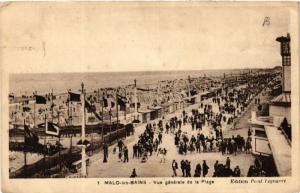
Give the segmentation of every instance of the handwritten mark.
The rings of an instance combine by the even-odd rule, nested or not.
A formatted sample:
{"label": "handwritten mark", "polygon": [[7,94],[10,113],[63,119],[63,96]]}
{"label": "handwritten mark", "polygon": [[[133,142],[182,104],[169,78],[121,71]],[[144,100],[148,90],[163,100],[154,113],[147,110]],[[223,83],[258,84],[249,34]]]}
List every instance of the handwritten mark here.
{"label": "handwritten mark", "polygon": [[265,17],[262,25],[264,27],[265,26],[269,26],[271,24],[270,17],[266,16],[268,17]]}

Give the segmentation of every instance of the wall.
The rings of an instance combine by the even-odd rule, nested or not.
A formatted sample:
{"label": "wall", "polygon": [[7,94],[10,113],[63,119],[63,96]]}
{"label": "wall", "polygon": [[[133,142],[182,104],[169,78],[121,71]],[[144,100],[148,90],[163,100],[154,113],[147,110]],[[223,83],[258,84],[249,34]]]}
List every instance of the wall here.
{"label": "wall", "polygon": [[289,124],[291,124],[291,107],[286,107],[280,106],[270,105],[270,107],[269,112],[271,117],[275,116],[279,116],[286,117]]}

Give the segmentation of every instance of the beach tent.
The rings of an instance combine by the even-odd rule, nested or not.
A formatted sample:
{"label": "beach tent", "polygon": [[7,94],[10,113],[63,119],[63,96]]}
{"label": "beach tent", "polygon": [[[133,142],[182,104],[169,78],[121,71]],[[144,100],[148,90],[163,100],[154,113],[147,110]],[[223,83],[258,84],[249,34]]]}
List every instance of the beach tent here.
{"label": "beach tent", "polygon": [[148,123],[146,122],[150,121],[150,114],[151,110],[147,109],[139,109],[138,113],[139,112],[142,116],[140,116],[141,121],[140,119],[140,121],[143,123]]}
{"label": "beach tent", "polygon": [[169,103],[167,102],[165,103],[164,103],[161,105],[162,109],[162,116],[164,116],[164,115],[169,113]]}
{"label": "beach tent", "polygon": [[149,109],[153,111],[151,112],[150,113],[150,118],[151,120],[159,118],[163,117],[162,116],[162,107],[158,106],[154,106],[156,107],[150,107]]}

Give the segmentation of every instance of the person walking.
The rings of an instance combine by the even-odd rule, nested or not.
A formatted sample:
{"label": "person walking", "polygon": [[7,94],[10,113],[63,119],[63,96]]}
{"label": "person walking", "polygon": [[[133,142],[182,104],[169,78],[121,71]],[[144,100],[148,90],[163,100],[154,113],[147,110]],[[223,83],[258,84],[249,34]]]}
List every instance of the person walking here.
{"label": "person walking", "polygon": [[191,165],[190,161],[186,160],[186,177],[191,177]]}
{"label": "person walking", "polygon": [[103,163],[106,163],[108,160],[108,146],[105,142],[103,145],[103,151],[104,155],[103,159]]}
{"label": "person walking", "polygon": [[201,177],[201,164],[198,163],[196,166],[194,177]]}
{"label": "person walking", "polygon": [[186,175],[186,171],[185,173],[186,169],[186,164],[184,160],[182,160],[181,163],[182,177],[185,177]]}
{"label": "person walking", "polygon": [[124,163],[129,161],[128,153],[128,149],[125,145],[124,150],[124,160],[123,161]]}
{"label": "person walking", "polygon": [[218,171],[219,163],[217,159],[214,165],[214,171],[217,172]]}
{"label": "person walking", "polygon": [[176,161],[174,159],[172,163],[173,177],[176,177],[177,175],[176,169],[177,170],[178,169],[178,165]]}
{"label": "person walking", "polygon": [[162,133],[159,133],[158,138],[159,144],[163,143],[162,142]]}
{"label": "person walking", "polygon": [[203,160],[202,168],[203,170],[203,177],[205,177],[207,175],[209,168],[207,164],[206,165],[206,160]]}
{"label": "person walking", "polygon": [[118,143],[119,152],[122,151],[123,145],[123,144],[122,140],[119,140]]}
{"label": "person walking", "polygon": [[230,165],[231,161],[229,157],[227,157],[226,161],[226,165],[229,169],[230,167]]}

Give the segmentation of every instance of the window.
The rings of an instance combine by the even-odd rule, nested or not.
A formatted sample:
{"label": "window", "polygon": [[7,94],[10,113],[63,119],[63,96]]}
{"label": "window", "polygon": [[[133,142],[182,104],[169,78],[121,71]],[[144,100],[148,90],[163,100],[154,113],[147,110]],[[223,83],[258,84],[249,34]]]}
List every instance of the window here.
{"label": "window", "polygon": [[291,57],[289,56],[284,56],[283,59],[283,65],[286,66],[290,66],[291,64]]}

